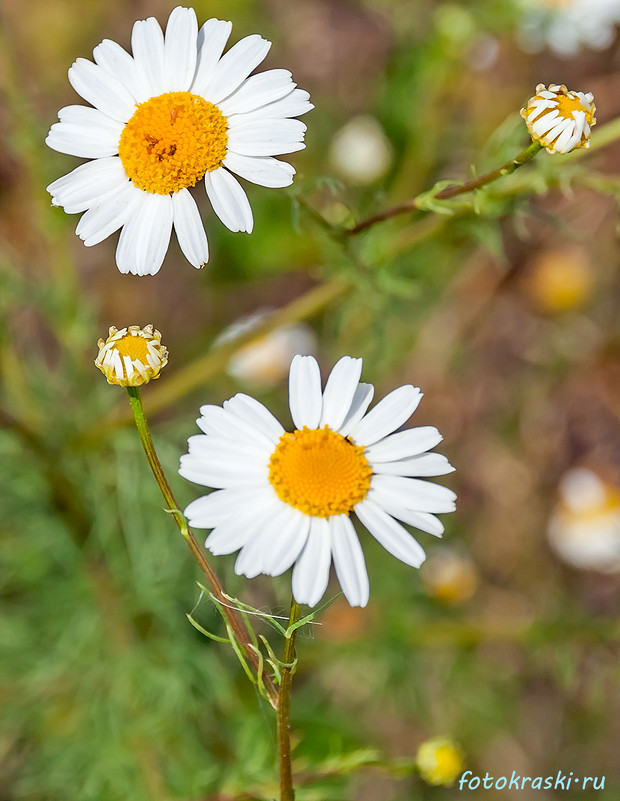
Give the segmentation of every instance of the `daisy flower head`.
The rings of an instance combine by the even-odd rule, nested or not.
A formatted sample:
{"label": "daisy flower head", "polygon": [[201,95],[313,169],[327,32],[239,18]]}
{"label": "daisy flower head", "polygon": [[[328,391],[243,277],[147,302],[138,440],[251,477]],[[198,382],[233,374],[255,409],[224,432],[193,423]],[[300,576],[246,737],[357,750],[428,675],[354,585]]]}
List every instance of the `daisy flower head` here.
{"label": "daisy flower head", "polygon": [[106,377],[109,384],[137,387],[159,377],[161,370],[168,362],[168,350],[161,342],[161,333],[151,325],[142,328],[136,324],[119,330],[114,326],[109,327],[109,335],[106,340],[100,339],[97,344],[99,349],[95,364]]}
{"label": "daisy flower head", "polygon": [[423,479],[453,472],[445,456],[427,452],[443,439],[435,427],[426,426],[397,431],[415,411],[423,394],[412,385],[398,387],[367,412],[375,391],[372,385],[360,381],[363,360],[345,356],[336,363],[323,390],[318,363],[313,357],[296,355],[292,361],[289,376],[289,403],[294,429],[289,433],[261,403],[241,393],[219,406],[204,405],[197,423],[203,434],[189,437],[189,452],[181,457],[180,474],[189,480],[217,490],[190,503],[185,512],[191,526],[212,529],[204,545],[216,556],[239,551],[234,571],[251,579],[261,573],[277,576],[293,566],[292,587],[296,601],[315,607],[327,589],[331,560],[345,596],[352,606],[366,606],[369,595],[369,582],[363,552],[351,518],[352,513],[390,554],[416,568],[425,560],[425,552],[402,523],[440,537],[444,527],[435,514],[454,511],[456,495],[449,489]]}
{"label": "daisy flower head", "polygon": [[173,227],[182,251],[191,264],[198,269],[209,260],[207,237],[191,188],[202,183],[215,214],[230,231],[252,232],[253,216],[247,195],[235,176],[266,187],[290,186],[295,170],[290,164],[273,157],[304,149],[305,124],[296,118],[313,108],[308,93],[296,87],[289,71],[277,68],[250,75],[263,60],[272,44],[256,34],[245,37],[223,54],[233,23],[210,18],[199,31],[194,9],[176,7],[170,15],[165,34],[154,17],[134,23],[131,39],[133,56],[115,42],[105,39],[93,50],[94,62],[79,57],[69,70],[69,79],[76,92],[92,106],[72,105],[59,110],[59,121],[53,125],[45,142],[54,150],[91,160],[47,186],[54,204],[69,213],[84,213],[75,230],[87,246],[95,245],[121,228],[115,259],[120,272],[140,275],[155,274],[163,264]]}
{"label": "daisy flower head", "polygon": [[565,154],[579,148],[589,148],[591,128],[597,123],[594,115],[596,110],[592,94],[567,90],[567,86],[553,84],[548,87],[540,83],[536,88],[536,94],[528,102],[527,107],[520,112],[526,123],[532,139],[545,147],[548,153],[560,153]]}

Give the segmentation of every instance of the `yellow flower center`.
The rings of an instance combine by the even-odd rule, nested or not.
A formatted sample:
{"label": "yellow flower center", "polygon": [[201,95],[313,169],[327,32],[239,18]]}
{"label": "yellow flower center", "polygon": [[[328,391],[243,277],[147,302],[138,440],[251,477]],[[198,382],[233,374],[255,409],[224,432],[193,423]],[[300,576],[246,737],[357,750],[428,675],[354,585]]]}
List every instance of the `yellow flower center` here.
{"label": "yellow flower center", "polygon": [[573,119],[573,111],[580,111],[585,112],[587,123],[591,125],[593,117],[593,110],[584,108],[580,99],[576,94],[573,93],[569,94],[562,94],[557,97],[558,109],[559,114],[565,119]]}
{"label": "yellow flower center", "polygon": [[125,126],[120,138],[119,155],[126,173],[137,187],[147,192],[161,194],[170,194],[194,185],[209,171],[216,169],[221,165],[227,150],[227,120],[216,106],[200,97],[187,92],[171,92],[154,97],[138,105],[134,114]]}
{"label": "yellow flower center", "polygon": [[354,445],[350,440],[332,431],[326,426],[321,429],[304,429],[283,434],[270,459],[269,480],[280,499],[308,515],[326,518],[338,514],[348,514],[366,495],[370,486],[371,469],[365,456],[363,447]]}
{"label": "yellow flower center", "polygon": [[118,351],[122,359],[128,356],[133,361],[138,360],[145,365],[148,365],[147,357],[148,351],[146,338],[137,334],[126,333],[126,335],[117,340],[114,344],[114,349]]}

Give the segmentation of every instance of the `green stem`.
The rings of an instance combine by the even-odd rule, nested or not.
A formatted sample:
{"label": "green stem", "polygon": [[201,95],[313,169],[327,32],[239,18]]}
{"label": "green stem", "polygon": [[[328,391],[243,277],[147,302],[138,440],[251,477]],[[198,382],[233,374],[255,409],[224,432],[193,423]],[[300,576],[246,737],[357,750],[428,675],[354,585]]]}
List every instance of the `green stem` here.
{"label": "green stem", "polygon": [[[230,626],[238,643],[242,647],[249,662],[258,673],[260,666],[250,635],[244,622],[236,610],[231,608],[227,597],[217,576],[209,564],[194,535],[187,525],[185,518],[180,511],[175,498],[166,478],[151,438],[138,387],[127,387],[132,412],[139,435],[150,466],[167,505],[200,568],[206,577],[213,595],[220,603],[220,607]],[[279,703],[279,693],[269,676],[263,676],[263,680],[270,704],[277,710]]]}
{"label": "green stem", "polygon": [[293,784],[290,739],[290,694],[292,678],[295,667],[295,643],[297,630],[290,627],[300,620],[300,609],[293,597],[291,604],[289,623],[286,636],[283,660],[283,665],[281,669],[280,700],[277,716],[277,722],[280,774],[280,801],[294,801],[295,795]]}
{"label": "green stem", "polygon": [[514,158],[500,167],[478,178],[459,185],[449,186],[437,193],[434,198],[438,200],[446,200],[457,196],[480,188],[504,176],[511,174],[518,168],[531,161],[543,146],[540,142],[533,142]]}
{"label": "green stem", "polygon": [[[476,190],[506,175],[513,173],[516,169],[532,160],[537,153],[543,148],[539,142],[533,142],[511,160],[500,167],[484,175],[463,184],[447,186],[432,197],[436,200],[448,200],[460,195]],[[410,199],[399,205],[385,210],[362,221],[347,231],[348,235],[356,235],[378,223],[402,214],[411,212],[417,209],[420,197],[426,197],[426,193]]]}

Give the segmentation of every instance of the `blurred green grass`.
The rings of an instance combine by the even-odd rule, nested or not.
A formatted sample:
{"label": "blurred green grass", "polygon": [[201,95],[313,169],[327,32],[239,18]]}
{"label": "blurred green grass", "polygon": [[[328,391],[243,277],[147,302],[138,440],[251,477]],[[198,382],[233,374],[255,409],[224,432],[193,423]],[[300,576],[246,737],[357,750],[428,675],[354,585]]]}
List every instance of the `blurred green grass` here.
{"label": "blurred green grass", "polygon": [[[526,55],[515,46],[516,5],[483,0],[471,3],[308,0],[292,4],[279,0],[195,3],[200,22],[213,15],[234,19],[233,38],[259,31],[275,42],[266,65],[290,68],[317,107],[308,117],[308,148],[291,159],[299,172],[291,193],[248,188],[256,222],[252,237],[230,234],[207,212],[212,261],[200,274],[189,268],[174,245],[153,279],[118,275],[111,240],[87,250],[72,232],[77,220],[52,207],[44,187],[78,162],[44,148],[43,140],[60,107],[77,101],[66,77],[68,66],[107,36],[127,46],[133,20],[154,13],[163,24],[173,4],[169,2],[54,2],[3,0],[0,48],[0,310],[1,417],[0,450],[3,674],[0,680],[1,801],[200,800],[275,796],[275,744],[271,711],[257,700],[231,652],[199,636],[185,620],[199,597],[197,570],[163,507],[132,429],[105,423],[127,405],[123,390],[107,386],[93,366],[97,340],[111,325],[154,323],[172,353],[160,384],[208,350],[218,333],[241,315],[265,306],[281,307],[323,281],[346,280],[352,289],[312,317],[325,367],[345,352],[364,357],[364,376],[382,393],[405,381],[421,386],[426,395],[413,423],[437,425],[446,438],[441,448],[458,470],[450,479],[461,500],[444,539],[472,555],[479,582],[473,598],[454,607],[428,597],[418,575],[362,535],[371,577],[370,608],[352,612],[339,600],[297,645],[301,663],[294,683],[293,722],[301,799],[403,800],[452,799],[456,791],[427,787],[389,761],[412,758],[423,738],[444,733],[460,740],[473,773],[551,775],[560,770],[605,777],[608,795],[619,791],[618,577],[562,567],[544,541],[558,479],[571,465],[588,463],[617,484],[620,477],[618,261],[614,192],[594,192],[577,173],[571,194],[554,189],[542,197],[491,195],[481,211],[444,220],[429,237],[422,212],[385,223],[341,247],[297,205],[298,195],[323,215],[340,203],[355,220],[408,198],[444,178],[467,179],[471,162],[481,172],[512,156],[528,139],[516,113],[538,82],[556,80],[595,94],[601,123],[619,116],[617,46],[563,62],[549,53]],[[345,184],[325,156],[337,128],[361,112],[379,119],[395,151],[387,177],[365,188]],[[152,419],[155,443],[181,506],[197,496],[175,473],[200,404],[220,402],[245,386],[220,371]],[[581,305],[563,312],[540,308],[530,280],[539,256],[570,243],[586,256],[592,288]],[[214,561],[228,591],[254,606],[277,613],[288,606],[291,578],[242,580],[234,575],[232,557]],[[340,776],[330,773],[330,759],[375,748],[386,763]],[[588,157],[586,170],[614,176],[618,145]],[[283,420],[287,420],[285,386],[258,393]],[[206,626],[219,631],[215,611],[202,603],[197,613]],[[475,56],[486,46],[496,47],[495,60],[483,69]],[[447,546],[420,535],[430,554]]]}

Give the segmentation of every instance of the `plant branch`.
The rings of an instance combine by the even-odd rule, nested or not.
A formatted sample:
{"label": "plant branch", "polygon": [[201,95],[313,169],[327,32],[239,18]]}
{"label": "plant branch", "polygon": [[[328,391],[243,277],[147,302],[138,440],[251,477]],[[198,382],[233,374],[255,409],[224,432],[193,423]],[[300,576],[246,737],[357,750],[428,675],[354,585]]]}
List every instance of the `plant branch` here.
{"label": "plant branch", "polygon": [[[511,160],[498,168],[466,183],[447,186],[432,196],[432,200],[448,200],[460,195],[479,189],[506,175],[512,174],[516,169],[531,161],[542,148],[541,143],[533,142]],[[422,198],[427,199],[427,193],[423,193],[399,205],[387,209],[362,221],[347,231],[348,235],[355,235],[371,227],[375,224],[411,211],[424,208],[419,204]]]}
{"label": "plant branch", "polygon": [[280,771],[280,801],[294,801],[295,796],[293,784],[292,771],[290,737],[290,694],[292,678],[295,668],[295,644],[297,628],[291,628],[300,620],[300,609],[293,597],[291,604],[288,628],[286,634],[283,662],[281,666],[280,701],[278,709],[277,722]]}
{"label": "plant branch", "polygon": [[[179,507],[168,483],[151,438],[138,387],[127,387],[132,412],[139,435],[150,466],[167,505],[200,568],[206,577],[212,593],[220,603],[220,607],[248,661],[257,672],[261,668],[247,627],[238,612],[227,603],[227,597],[217,576],[208,562]],[[263,681],[269,701],[275,710],[279,708],[279,693],[270,677],[263,675]]]}

